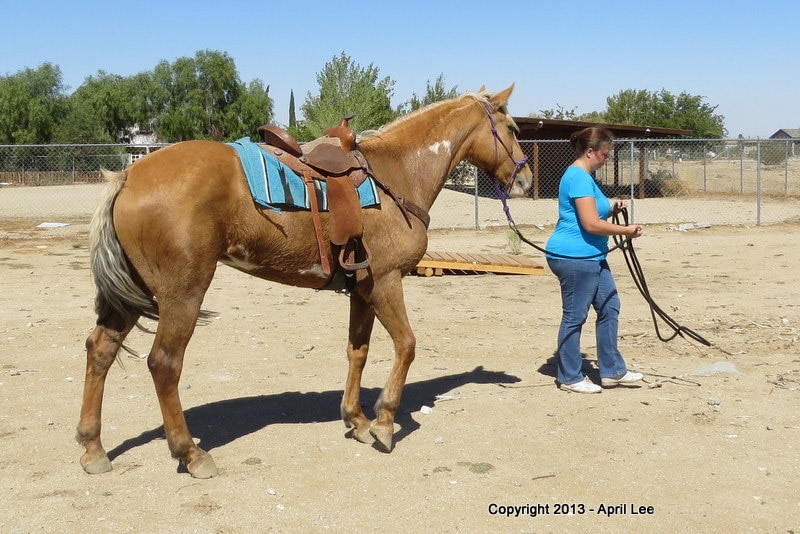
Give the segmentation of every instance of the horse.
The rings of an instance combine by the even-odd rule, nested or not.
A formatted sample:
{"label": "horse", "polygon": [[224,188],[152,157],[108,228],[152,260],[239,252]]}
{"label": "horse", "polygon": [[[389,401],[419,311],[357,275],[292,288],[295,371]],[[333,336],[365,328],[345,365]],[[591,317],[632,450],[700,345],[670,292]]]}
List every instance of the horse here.
{"label": "horse", "polygon": [[[86,340],[86,372],[76,439],[84,449],[80,462],[86,474],[109,472],[113,468],[101,441],[101,413],[106,376],[130,332],[143,316],[158,320],[147,364],[158,399],[170,453],[195,478],[209,478],[219,474],[212,456],[195,444],[187,426],[178,391],[185,350],[196,326],[207,314],[200,307],[219,262],[261,279],[304,288],[325,289],[332,279],[321,267],[321,255],[309,210],[266,210],[255,204],[235,149],[225,143],[191,139],[161,148],[118,172],[104,171],[109,189],[97,207],[90,226],[90,262],[96,290],[96,325]],[[355,271],[349,295],[349,328],[346,351],[348,367],[340,411],[349,436],[387,453],[393,450],[394,419],[417,344],[406,312],[402,282],[424,255],[427,245],[427,213],[457,164],[465,160],[484,170],[511,196],[524,195],[533,178],[516,136],[519,130],[506,109],[514,84],[493,94],[483,89],[426,106],[399,118],[359,140],[358,146],[380,186],[380,207],[363,209],[363,243],[370,252],[369,267]],[[374,407],[375,420],[368,419],[360,405],[361,378],[376,317],[392,339],[395,354],[388,378]],[[336,258],[334,247],[328,245],[329,262]],[[324,227],[328,213],[319,213]]]}

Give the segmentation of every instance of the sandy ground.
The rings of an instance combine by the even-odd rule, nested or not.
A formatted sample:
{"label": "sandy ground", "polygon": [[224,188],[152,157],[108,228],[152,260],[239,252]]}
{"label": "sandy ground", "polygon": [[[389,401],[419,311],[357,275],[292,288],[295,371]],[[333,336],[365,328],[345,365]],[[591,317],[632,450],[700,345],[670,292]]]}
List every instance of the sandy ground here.
{"label": "sandy ground", "polygon": [[[89,477],[79,467],[81,448],[72,440],[80,406],[85,358],[83,344],[95,321],[84,224],[57,229],[35,229],[36,221],[0,220],[0,332],[4,349],[0,358],[0,522],[5,532],[200,532],[217,533],[350,531],[481,532],[649,531],[654,532],[800,532],[800,411],[800,331],[797,225],[783,224],[753,228],[715,226],[681,232],[666,224],[650,224],[636,246],[655,300],[678,321],[714,342],[710,348],[681,339],[664,344],[656,338],[645,301],[637,292],[618,253],[611,256],[623,303],[620,346],[630,368],[646,373],[646,385],[638,389],[609,389],[598,395],[570,394],[555,388],[552,361],[561,303],[555,277],[481,274],[406,278],[406,301],[419,343],[398,417],[395,451],[386,454],[347,438],[338,414],[345,374],[346,297],[266,283],[221,266],[203,305],[221,315],[209,325],[199,327],[190,345],[181,384],[182,401],[195,439],[214,455],[221,475],[211,480],[194,480],[169,457],[156,398],[144,358],[123,354],[109,376],[105,397],[103,438],[114,465],[113,472]],[[431,232],[431,249],[502,254],[511,249],[505,229]],[[393,353],[386,331],[377,326],[364,381],[364,409],[370,410],[386,377]],[[583,338],[589,375],[597,380],[593,324],[587,325]],[[128,342],[142,355],[148,353],[151,336],[136,332]],[[550,230],[532,228],[527,237],[542,242]],[[542,261],[536,251],[523,247],[523,253]]]}

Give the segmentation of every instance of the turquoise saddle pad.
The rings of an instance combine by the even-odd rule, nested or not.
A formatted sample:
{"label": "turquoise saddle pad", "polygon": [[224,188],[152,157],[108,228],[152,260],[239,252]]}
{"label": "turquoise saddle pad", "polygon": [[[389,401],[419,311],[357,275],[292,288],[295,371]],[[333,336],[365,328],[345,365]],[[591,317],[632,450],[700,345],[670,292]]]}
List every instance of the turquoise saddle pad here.
{"label": "turquoise saddle pad", "polygon": [[[292,207],[304,209],[312,209],[307,188],[299,175],[268,152],[247,138],[243,138],[228,144],[236,150],[240,158],[254,201],[260,205],[279,212],[282,207]],[[373,207],[380,204],[379,192],[373,178],[369,176],[357,189],[362,208]],[[327,184],[323,181],[315,180],[315,189],[320,211],[328,211],[327,194]]]}

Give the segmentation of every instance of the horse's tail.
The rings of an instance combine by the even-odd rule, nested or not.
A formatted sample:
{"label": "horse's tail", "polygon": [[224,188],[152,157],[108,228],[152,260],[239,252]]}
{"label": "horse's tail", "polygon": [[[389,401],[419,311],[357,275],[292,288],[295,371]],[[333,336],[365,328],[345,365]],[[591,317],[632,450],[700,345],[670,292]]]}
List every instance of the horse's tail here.
{"label": "horse's tail", "polygon": [[142,316],[158,320],[158,306],[154,298],[145,293],[134,280],[124,251],[117,238],[113,222],[113,209],[115,201],[127,178],[126,172],[114,172],[103,169],[102,173],[108,184],[107,192],[94,213],[90,228],[90,262],[94,280],[97,289],[95,308],[98,317],[96,323],[101,324],[111,313],[118,313],[125,321],[126,325],[132,325]]}

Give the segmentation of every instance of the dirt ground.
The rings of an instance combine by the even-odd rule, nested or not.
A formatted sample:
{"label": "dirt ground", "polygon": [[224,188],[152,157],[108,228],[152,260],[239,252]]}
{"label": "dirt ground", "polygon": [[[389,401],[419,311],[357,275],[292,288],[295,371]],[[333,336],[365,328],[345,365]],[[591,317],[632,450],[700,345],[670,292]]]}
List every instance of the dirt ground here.
{"label": "dirt ground", "polygon": [[[618,252],[611,257],[623,303],[620,346],[630,368],[646,373],[646,385],[638,389],[609,389],[598,395],[571,394],[555,388],[552,361],[560,310],[557,282],[547,269],[541,276],[480,274],[406,278],[406,301],[419,345],[398,416],[395,450],[389,455],[345,437],[338,410],[345,376],[346,296],[298,289],[260,281],[221,266],[203,306],[220,314],[210,325],[199,327],[189,347],[181,385],[182,400],[193,435],[214,456],[221,475],[209,480],[192,480],[169,456],[154,390],[144,361],[153,337],[136,331],[128,341],[142,356],[122,355],[110,374],[105,394],[103,438],[115,470],[90,477],[78,465],[82,450],[73,439],[80,406],[85,360],[83,344],[95,321],[84,225],[38,230],[28,221],[0,221],[0,331],[4,349],[0,358],[1,523],[5,532],[185,532],[218,533],[351,531],[372,532],[565,532],[569,531],[732,532],[800,532],[800,343],[800,303],[798,225],[697,228],[679,232],[667,225],[649,225],[636,247],[655,301],[681,323],[711,340],[711,348],[681,339],[663,344],[655,335],[647,305],[637,291]],[[508,233],[502,230],[432,232],[430,249],[500,254],[509,251]],[[389,369],[393,350],[384,329],[377,327],[365,376],[363,404],[370,411]],[[588,324],[582,339],[590,376],[597,380],[593,324]],[[550,230],[531,228],[527,237],[542,242]],[[541,255],[523,245],[523,253],[541,261]]]}

